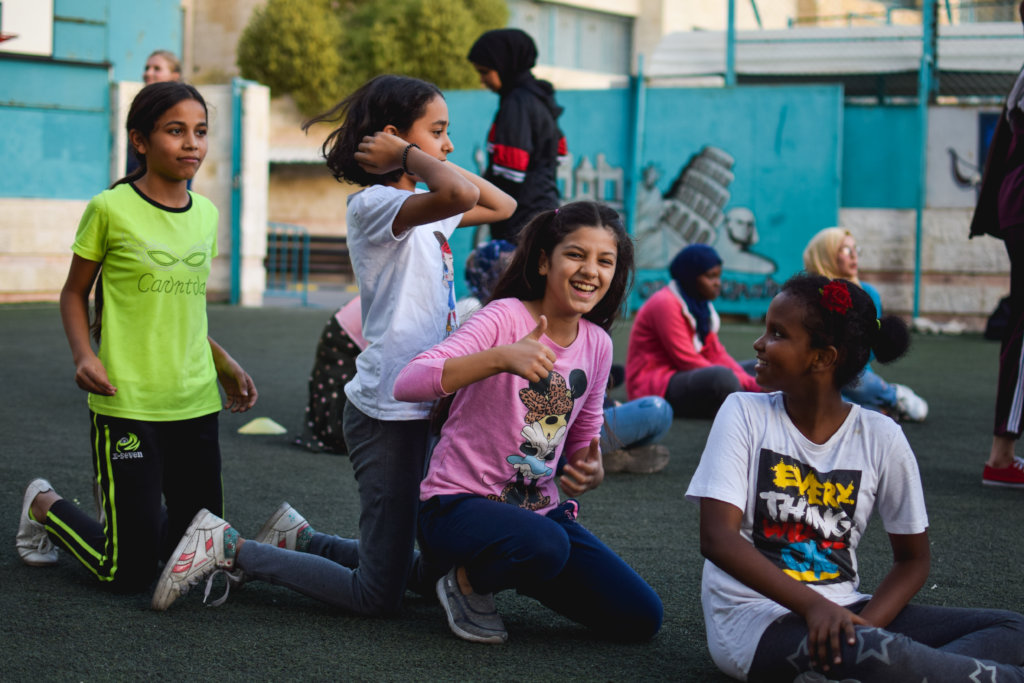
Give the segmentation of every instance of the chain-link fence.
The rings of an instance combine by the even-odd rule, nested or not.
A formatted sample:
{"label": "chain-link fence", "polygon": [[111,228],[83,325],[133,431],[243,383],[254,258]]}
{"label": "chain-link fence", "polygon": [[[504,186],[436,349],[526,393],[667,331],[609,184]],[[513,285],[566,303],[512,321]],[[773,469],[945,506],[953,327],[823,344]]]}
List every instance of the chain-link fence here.
{"label": "chain-link fence", "polygon": [[[898,0],[854,3],[847,0],[825,0],[798,4],[799,11],[785,31],[742,31],[737,34],[736,78],[739,84],[781,84],[842,83],[847,98],[881,103],[912,102],[918,98],[920,58],[923,48],[921,27],[923,0]],[[1000,101],[1010,89],[1024,60],[1024,40],[1019,13],[1020,0],[937,0],[927,4],[935,10],[938,35],[934,47],[935,62],[933,99],[948,103]]]}
{"label": "chain-link fence", "polygon": [[[922,36],[922,0],[893,0],[889,3],[843,0],[797,3],[803,13],[790,20],[790,27],[736,31],[734,65],[736,81],[740,85],[840,83],[848,99],[884,104],[917,102],[922,52],[926,49]],[[930,48],[935,57],[934,86],[930,97],[942,103],[1000,102],[1012,86],[1024,60],[1024,37],[1018,12],[1019,0],[978,0],[970,1],[936,0],[928,5],[936,12],[937,38]],[[693,31],[668,34],[651,54],[645,71],[650,83],[661,86],[710,85],[725,77],[727,48],[725,32]]]}

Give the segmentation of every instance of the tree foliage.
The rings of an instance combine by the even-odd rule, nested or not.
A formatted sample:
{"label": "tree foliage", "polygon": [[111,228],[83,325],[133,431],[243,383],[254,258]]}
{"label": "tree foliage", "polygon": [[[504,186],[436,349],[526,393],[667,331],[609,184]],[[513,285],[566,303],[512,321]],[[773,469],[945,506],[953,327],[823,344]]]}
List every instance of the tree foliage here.
{"label": "tree foliage", "polygon": [[253,14],[240,39],[236,57],[242,76],[268,85],[274,95],[291,94],[302,111],[311,115],[328,109],[367,80],[380,73],[399,73],[431,81],[443,90],[474,87],[478,79],[466,56],[471,45],[482,32],[505,25],[508,12],[503,0],[283,0],[270,0]]}

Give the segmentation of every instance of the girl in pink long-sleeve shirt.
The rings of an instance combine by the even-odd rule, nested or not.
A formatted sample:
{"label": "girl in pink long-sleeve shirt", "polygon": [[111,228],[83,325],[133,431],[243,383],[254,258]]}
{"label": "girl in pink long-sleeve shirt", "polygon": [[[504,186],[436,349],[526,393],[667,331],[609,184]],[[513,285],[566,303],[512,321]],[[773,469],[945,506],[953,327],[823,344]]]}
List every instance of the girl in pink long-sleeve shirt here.
{"label": "girl in pink long-sleeve shirt", "polygon": [[445,341],[413,359],[395,380],[394,396],[403,401],[422,401],[455,395],[421,488],[420,539],[424,553],[453,567],[437,584],[437,592],[454,634],[475,642],[502,643],[508,636],[493,604],[493,592],[513,588],[603,635],[627,640],[648,639],[660,629],[663,605],[653,590],[621,559],[576,521],[579,505],[573,498],[561,503],[557,484],[569,495],[578,495],[598,485],[604,477],[598,440],[603,419],[602,402],[611,363],[611,339],[607,334],[628,288],[633,266],[632,243],[615,211],[594,202],[577,202],[541,214],[524,229],[517,250],[490,303]]}
{"label": "girl in pink long-sleeve shirt", "polygon": [[681,250],[669,265],[672,281],[649,298],[638,312],[630,334],[626,367],[627,392],[630,399],[651,395],[664,397],[672,405],[675,416],[694,417],[713,417],[728,394],[738,391],[760,391],[754,377],[730,356],[718,338],[719,318],[711,302],[718,296],[721,286],[722,261],[713,248],[696,243]]}

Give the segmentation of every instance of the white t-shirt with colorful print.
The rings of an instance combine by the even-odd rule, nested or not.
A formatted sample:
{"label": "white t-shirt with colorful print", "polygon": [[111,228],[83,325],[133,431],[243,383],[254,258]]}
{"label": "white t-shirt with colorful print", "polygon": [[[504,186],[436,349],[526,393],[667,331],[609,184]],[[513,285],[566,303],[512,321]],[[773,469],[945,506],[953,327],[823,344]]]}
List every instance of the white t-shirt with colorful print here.
{"label": "white t-shirt with colorful print", "polygon": [[[888,534],[916,534],[926,531],[928,523],[917,463],[900,426],[890,418],[854,404],[839,430],[824,444],[815,444],[801,434],[785,412],[782,392],[767,394],[737,393],[729,396],[717,414],[699,464],[685,496],[694,503],[705,497],[730,503],[743,511],[740,534],[790,577],[802,582],[837,604],[849,605],[870,596],[860,593],[856,549],[873,509],[877,509]],[[709,647],[713,660],[723,672],[744,681],[763,633],[774,620],[790,611],[733,578],[710,561],[705,561],[702,582],[702,601]]]}
{"label": "white t-shirt with colorful print", "polygon": [[455,309],[453,260],[448,240],[461,221],[462,214],[413,228],[396,237],[391,226],[402,204],[414,193],[383,185],[373,185],[350,197],[347,213],[347,243],[360,294],[364,337],[369,345],[357,356],[355,377],[345,387],[346,397],[363,413],[378,420],[393,421],[424,419],[430,415],[431,403],[406,403],[395,400],[392,391],[397,374],[415,355],[439,342],[458,326]]}

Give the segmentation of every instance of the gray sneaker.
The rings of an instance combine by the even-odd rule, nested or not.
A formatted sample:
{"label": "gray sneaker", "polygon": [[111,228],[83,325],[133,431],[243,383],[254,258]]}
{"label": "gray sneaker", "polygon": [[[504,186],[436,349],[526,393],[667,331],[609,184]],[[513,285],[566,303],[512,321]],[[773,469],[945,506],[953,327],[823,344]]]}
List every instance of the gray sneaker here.
{"label": "gray sneaker", "polygon": [[27,565],[36,566],[48,566],[57,563],[58,550],[51,541],[42,523],[32,520],[28,515],[31,504],[38,494],[53,489],[48,480],[38,478],[29,483],[24,495],[22,511],[16,536],[16,548],[22,561]]}
{"label": "gray sneaker", "polygon": [[896,397],[895,410],[896,416],[899,421],[922,422],[926,419],[929,410],[928,403],[907,386],[899,384],[894,384]]}
{"label": "gray sneaker", "polygon": [[445,610],[449,626],[455,635],[468,641],[499,644],[506,642],[508,635],[500,616],[496,610],[492,594],[475,594],[463,595],[459,587],[456,573],[458,568],[452,568],[445,576],[439,579],[436,585],[436,591],[440,601]]}

